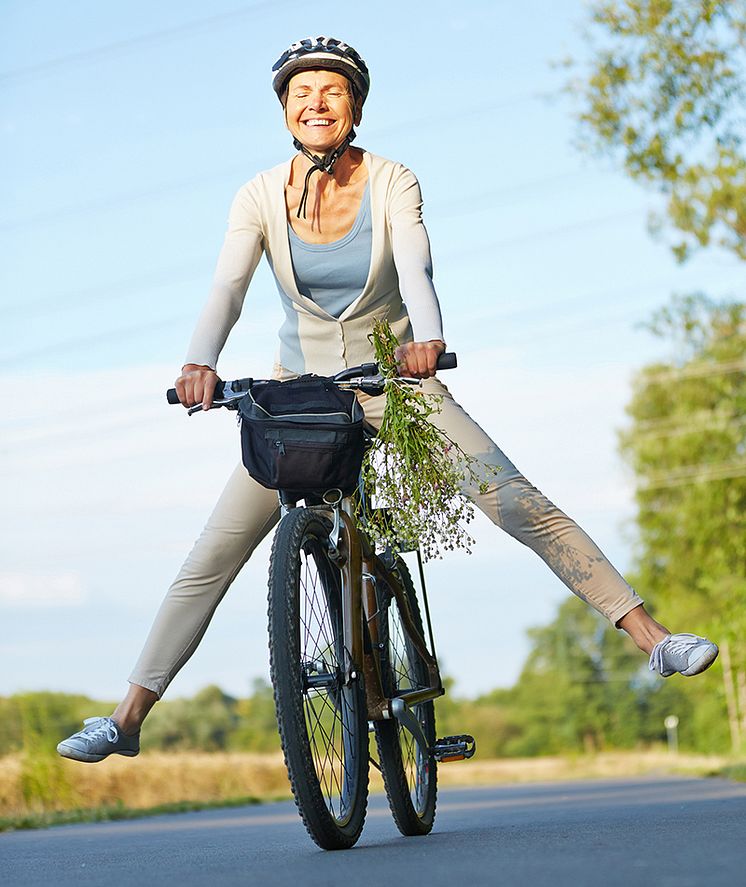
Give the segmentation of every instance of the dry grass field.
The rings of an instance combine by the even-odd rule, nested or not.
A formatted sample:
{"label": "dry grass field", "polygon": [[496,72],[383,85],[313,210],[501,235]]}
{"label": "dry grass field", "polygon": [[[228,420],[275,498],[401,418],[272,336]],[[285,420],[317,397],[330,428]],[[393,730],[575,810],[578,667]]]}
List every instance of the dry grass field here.
{"label": "dry grass field", "polygon": [[[35,761],[31,767],[19,755],[0,757],[0,818],[18,817],[37,813],[116,806],[134,809],[144,809],[177,802],[209,803],[238,798],[272,799],[291,796],[281,754],[264,755],[247,753],[151,752],[133,758],[114,757],[95,765],[80,764],[55,757]],[[663,751],[606,753],[568,758],[546,757],[523,759],[479,760],[442,765],[439,771],[439,783],[444,786],[457,786],[601,777],[616,777],[671,773],[699,775],[716,772],[728,763],[727,759],[715,756],[673,755]],[[372,771],[372,791],[382,791],[379,773]]]}

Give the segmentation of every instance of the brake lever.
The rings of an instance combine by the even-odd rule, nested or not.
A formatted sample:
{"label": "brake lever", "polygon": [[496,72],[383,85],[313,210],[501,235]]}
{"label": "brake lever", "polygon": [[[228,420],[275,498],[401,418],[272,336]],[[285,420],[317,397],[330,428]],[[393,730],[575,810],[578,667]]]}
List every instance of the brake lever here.
{"label": "brake lever", "polygon": [[[234,397],[215,399],[212,403],[212,408],[225,407],[229,409],[238,409],[238,402],[243,395],[233,396]],[[195,413],[203,410],[203,406],[201,403],[189,408],[186,415],[190,416]]]}

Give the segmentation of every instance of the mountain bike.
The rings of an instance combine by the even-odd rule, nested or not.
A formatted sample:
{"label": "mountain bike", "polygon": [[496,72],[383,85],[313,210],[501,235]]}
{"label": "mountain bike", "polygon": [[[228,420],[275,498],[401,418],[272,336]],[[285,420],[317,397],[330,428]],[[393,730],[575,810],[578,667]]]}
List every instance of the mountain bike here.
{"label": "mountain bike", "polygon": [[[301,499],[289,490],[278,490],[282,516],[274,537],[270,561],[268,602],[270,666],[278,726],[287,769],[298,809],[311,838],[323,849],[352,848],[361,834],[366,814],[370,763],[381,771],[390,809],[399,831],[408,837],[430,833],[436,815],[437,763],[469,759],[475,752],[474,738],[467,734],[436,739],[434,700],[445,693],[438,667],[420,552],[416,550],[421,596],[428,628],[426,640],[417,591],[404,559],[390,548],[378,552],[356,518],[366,493],[360,480],[356,491],[346,495],[335,487]],[[317,377],[342,389],[382,396],[387,383],[375,362],[347,369],[331,377]],[[261,380],[245,379],[219,384],[213,405],[234,410]],[[439,359],[438,369],[455,367],[455,354],[445,354]],[[365,443],[371,446],[376,432],[365,429]],[[378,759],[370,746],[369,733],[374,733]],[[179,402],[174,389],[168,392],[169,403]],[[420,384],[415,380],[399,379],[400,383]]]}

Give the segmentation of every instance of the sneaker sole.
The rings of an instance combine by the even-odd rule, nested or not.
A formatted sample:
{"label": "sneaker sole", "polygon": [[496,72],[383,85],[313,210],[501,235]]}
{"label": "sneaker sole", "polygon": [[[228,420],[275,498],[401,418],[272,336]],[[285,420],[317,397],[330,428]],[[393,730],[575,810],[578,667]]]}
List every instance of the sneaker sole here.
{"label": "sneaker sole", "polygon": [[139,749],[135,751],[129,750],[114,751],[103,755],[93,755],[60,745],[58,745],[57,750],[61,757],[80,762],[93,763],[99,762],[114,754],[130,757],[139,755]]}
{"label": "sneaker sole", "polygon": [[710,667],[716,659],[719,653],[719,648],[713,644],[711,648],[703,652],[703,655],[686,669],[680,673],[684,676],[693,676],[701,673]]}

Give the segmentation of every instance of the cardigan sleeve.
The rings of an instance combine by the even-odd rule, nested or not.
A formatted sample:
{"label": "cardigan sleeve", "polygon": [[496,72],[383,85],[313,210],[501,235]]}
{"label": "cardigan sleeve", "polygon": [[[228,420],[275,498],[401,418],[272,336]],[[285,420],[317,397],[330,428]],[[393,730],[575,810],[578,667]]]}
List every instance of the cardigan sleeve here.
{"label": "cardigan sleeve", "polygon": [[433,283],[433,272],[429,240],[422,218],[422,199],[419,184],[413,172],[401,166],[392,181],[389,200],[389,220],[393,257],[399,280],[400,291],[411,321],[415,341],[444,340],[440,307]]}
{"label": "cardigan sleeve", "polygon": [[217,263],[209,295],[198,321],[186,354],[185,363],[208,366],[215,370],[219,355],[231,330],[239,318],[248,286],[263,252],[263,236],[260,210],[254,182],[250,182],[240,188],[233,201],[229,215],[228,229]]}

